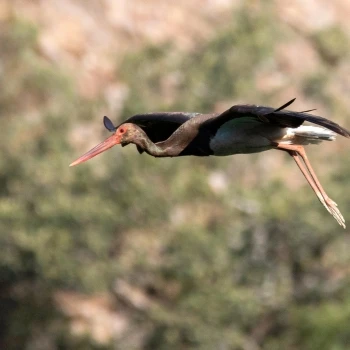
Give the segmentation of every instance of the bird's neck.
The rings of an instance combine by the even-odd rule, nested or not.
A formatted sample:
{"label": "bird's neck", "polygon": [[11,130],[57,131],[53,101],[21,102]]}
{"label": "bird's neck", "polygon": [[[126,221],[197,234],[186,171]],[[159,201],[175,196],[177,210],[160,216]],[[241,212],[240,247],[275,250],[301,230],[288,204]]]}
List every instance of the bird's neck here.
{"label": "bird's neck", "polygon": [[147,135],[141,128],[139,131],[140,136],[133,140],[133,143],[140,147],[147,153],[155,157],[165,157],[169,156],[167,153],[166,149],[160,146],[160,142],[159,145],[152,142]]}

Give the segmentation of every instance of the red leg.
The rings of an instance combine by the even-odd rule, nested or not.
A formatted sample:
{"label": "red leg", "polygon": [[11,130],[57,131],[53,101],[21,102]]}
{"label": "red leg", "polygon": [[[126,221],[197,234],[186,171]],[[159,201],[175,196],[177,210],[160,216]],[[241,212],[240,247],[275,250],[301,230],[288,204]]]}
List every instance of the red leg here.
{"label": "red leg", "polygon": [[[296,163],[320,201],[332,215],[335,219],[341,226],[345,228],[345,221],[336,204],[333,200],[329,198],[318,179],[306,155],[306,153],[303,147],[299,145],[293,145],[277,144],[276,148],[282,150],[286,151],[292,156]],[[299,155],[301,158],[300,160]]]}

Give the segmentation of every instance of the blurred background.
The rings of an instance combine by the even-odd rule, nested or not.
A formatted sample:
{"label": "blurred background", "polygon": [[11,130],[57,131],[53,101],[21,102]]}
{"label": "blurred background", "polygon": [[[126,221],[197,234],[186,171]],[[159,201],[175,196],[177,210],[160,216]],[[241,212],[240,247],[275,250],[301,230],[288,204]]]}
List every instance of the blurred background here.
{"label": "blurred background", "polygon": [[[1,0],[0,5],[0,165],[0,348],[9,350],[120,349],[294,349],[348,349],[350,342],[350,238],[348,230],[343,230],[319,202],[291,158],[281,152],[218,158],[157,159],[139,154],[134,147],[117,147],[78,167],[68,168],[72,161],[109,135],[102,123],[102,115],[108,115],[115,124],[136,113],[158,111],[220,112],[237,103],[251,103],[278,107],[296,96],[293,110],[317,109],[316,113],[350,128],[350,2],[346,0],[323,1],[157,0]],[[349,141],[339,137],[337,142],[308,147],[309,157],[325,188],[350,224],[350,178]]]}

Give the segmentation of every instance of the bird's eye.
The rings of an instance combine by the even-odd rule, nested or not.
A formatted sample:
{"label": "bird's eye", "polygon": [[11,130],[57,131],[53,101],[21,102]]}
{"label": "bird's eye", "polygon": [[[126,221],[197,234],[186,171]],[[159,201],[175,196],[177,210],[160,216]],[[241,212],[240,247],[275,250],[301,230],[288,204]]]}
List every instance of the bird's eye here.
{"label": "bird's eye", "polygon": [[123,134],[124,132],[125,134],[125,129],[124,128],[120,128],[119,131],[119,133]]}

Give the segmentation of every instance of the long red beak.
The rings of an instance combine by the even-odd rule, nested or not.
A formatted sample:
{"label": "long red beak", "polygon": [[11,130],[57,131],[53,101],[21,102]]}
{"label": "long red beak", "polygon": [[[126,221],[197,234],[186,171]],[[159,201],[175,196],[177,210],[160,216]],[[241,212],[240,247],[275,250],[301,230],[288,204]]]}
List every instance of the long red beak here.
{"label": "long red beak", "polygon": [[114,134],[108,138],[104,141],[99,144],[83,155],[75,161],[70,164],[69,166],[74,166],[84,162],[107,150],[115,145],[120,143],[120,137],[119,137],[115,134]]}

